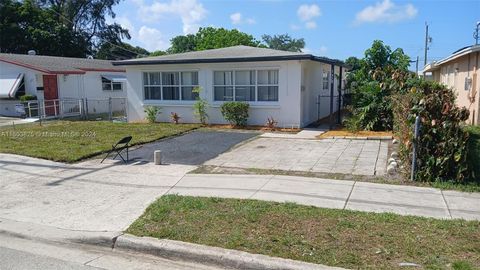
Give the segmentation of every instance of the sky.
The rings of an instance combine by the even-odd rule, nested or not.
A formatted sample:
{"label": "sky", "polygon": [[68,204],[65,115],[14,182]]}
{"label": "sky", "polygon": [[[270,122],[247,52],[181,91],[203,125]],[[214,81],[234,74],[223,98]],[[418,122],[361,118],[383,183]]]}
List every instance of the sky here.
{"label": "sky", "polygon": [[277,0],[123,0],[114,9],[116,18],[108,20],[117,22],[129,30],[132,38],[126,42],[146,48],[150,51],[168,49],[171,37],[197,32],[199,27],[213,26],[239,30],[252,35],[259,40],[263,34],[288,34],[295,38],[304,38],[306,42],[304,52],[343,60],[351,56],[362,57],[366,49],[377,39],[382,40],[393,49],[402,48],[414,61],[418,55],[422,67],[424,59],[425,23],[429,24],[429,34],[432,38],[428,55],[428,61],[442,59],[458,49],[475,43],[473,36],[476,24],[480,19],[480,0],[422,0],[418,1],[384,0],[369,1],[339,0],[321,1]]}

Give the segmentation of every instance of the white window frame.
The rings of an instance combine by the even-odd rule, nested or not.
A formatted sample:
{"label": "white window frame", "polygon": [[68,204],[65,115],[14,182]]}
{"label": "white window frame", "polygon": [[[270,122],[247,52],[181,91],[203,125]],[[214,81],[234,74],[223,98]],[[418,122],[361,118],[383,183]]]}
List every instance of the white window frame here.
{"label": "white window frame", "polygon": [[[331,89],[330,88],[330,76],[331,78],[330,71],[328,70],[322,69],[322,89],[323,91]],[[325,78],[325,73],[326,75],[326,81]],[[324,87],[327,86],[326,88]]]}
{"label": "white window frame", "polygon": [[[252,101],[240,101],[243,102],[258,104],[266,103],[267,104],[278,103],[280,99],[280,94],[279,96],[280,88],[280,70],[277,68],[245,68],[241,69],[229,69],[213,70],[212,77],[212,99],[214,103],[221,103],[229,101],[219,100],[215,100],[215,87],[233,87],[233,94],[232,92],[233,97],[232,101],[236,101],[236,87],[255,87],[255,99]],[[279,98],[275,101],[258,101],[258,86],[263,87],[278,87],[277,98]],[[246,71],[250,72],[254,71],[255,77],[255,84],[249,85],[236,85],[236,71]],[[278,84],[258,84],[258,75],[259,71],[276,71],[278,74]],[[232,85],[219,85],[215,84],[215,72],[232,72]]]}
{"label": "white window frame", "polygon": [[[147,102],[152,102],[159,101],[166,102],[179,103],[194,102],[194,100],[184,100],[182,90],[183,87],[193,87],[191,88],[199,87],[200,83],[199,82],[199,70],[185,70],[177,71],[179,70],[171,71],[166,71],[168,70],[162,71],[146,70],[142,72],[142,84],[143,100]],[[163,85],[163,73],[178,73],[179,85]],[[179,99],[164,99],[163,90],[164,87],[178,87],[179,91]],[[182,73],[197,73],[197,85],[182,85]],[[160,87],[160,99],[146,99],[145,91],[145,87]],[[152,73],[160,73],[160,85],[145,84],[145,74],[151,74]],[[149,75],[147,76],[149,79]]]}
{"label": "white window frame", "polygon": [[[115,82],[112,80],[106,79],[108,78],[101,77],[102,89],[102,91],[118,92],[123,91],[123,83],[121,82]],[[115,89],[113,88],[113,84],[120,84],[120,89]],[[110,89],[106,89],[105,90],[104,85],[108,84],[110,85]],[[109,81],[109,84],[108,82],[104,82],[104,80]]]}

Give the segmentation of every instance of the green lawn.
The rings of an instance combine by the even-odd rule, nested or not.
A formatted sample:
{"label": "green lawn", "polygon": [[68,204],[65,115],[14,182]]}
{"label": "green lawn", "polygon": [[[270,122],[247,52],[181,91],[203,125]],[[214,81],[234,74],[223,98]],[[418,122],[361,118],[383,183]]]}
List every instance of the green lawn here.
{"label": "green lawn", "polygon": [[41,126],[37,123],[18,125],[14,128],[9,126],[0,128],[0,152],[16,154],[29,156],[64,162],[73,162],[97,155],[110,149],[112,145],[122,138],[129,135],[133,136],[132,144],[139,144],[154,141],[162,138],[179,134],[199,127],[199,125],[193,124],[183,124],[157,123],[153,124],[141,123],[115,123],[104,121],[54,121],[52,122],[44,122]]}
{"label": "green lawn", "polygon": [[328,209],[297,205],[290,203],[285,204],[251,200],[187,197],[169,195],[162,197],[148,207],[145,213],[128,228],[127,232],[139,236],[147,236],[177,240],[250,252],[316,263],[355,269],[410,269],[398,265],[402,262],[410,262],[420,264],[426,269],[478,269],[480,265],[480,222],[457,220],[438,220],[426,218]]}
{"label": "green lawn", "polygon": [[469,165],[471,172],[470,180],[474,182],[480,183],[480,126],[469,126],[465,128],[469,133],[469,145],[468,143],[469,151],[469,156],[467,157]]}

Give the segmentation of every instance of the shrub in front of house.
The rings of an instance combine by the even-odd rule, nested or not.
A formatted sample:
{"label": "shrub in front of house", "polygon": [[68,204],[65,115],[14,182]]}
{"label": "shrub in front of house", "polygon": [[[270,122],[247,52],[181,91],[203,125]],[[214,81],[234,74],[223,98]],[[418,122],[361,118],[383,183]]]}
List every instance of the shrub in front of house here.
{"label": "shrub in front of house", "polygon": [[220,109],[223,116],[225,120],[227,120],[231,125],[243,127],[247,125],[247,123],[249,115],[248,110],[249,112],[249,104],[246,102],[230,101],[232,102],[226,102],[221,105]]}
{"label": "shrub in front of house", "polygon": [[[412,156],[413,143],[417,144],[417,166],[415,177],[416,181],[452,181],[463,182],[467,180],[468,172],[467,152],[468,134],[464,129],[464,121],[468,119],[469,111],[465,108],[459,108],[455,103],[456,97],[453,90],[441,84],[420,79],[411,79],[406,81],[403,89],[396,94],[394,99],[394,118],[396,134],[402,142],[400,146],[400,153],[406,167],[410,167]],[[414,139],[413,128],[416,116],[420,116],[421,124],[420,135],[418,139]]]}
{"label": "shrub in front of house", "polygon": [[20,96],[20,100],[21,102],[25,102],[33,100],[37,100],[37,97],[33,95],[25,94],[27,95],[24,95]]}
{"label": "shrub in front of house", "polygon": [[145,116],[146,120],[150,123],[155,123],[158,115],[161,113],[161,107],[157,106],[147,106],[144,111],[146,115]]}

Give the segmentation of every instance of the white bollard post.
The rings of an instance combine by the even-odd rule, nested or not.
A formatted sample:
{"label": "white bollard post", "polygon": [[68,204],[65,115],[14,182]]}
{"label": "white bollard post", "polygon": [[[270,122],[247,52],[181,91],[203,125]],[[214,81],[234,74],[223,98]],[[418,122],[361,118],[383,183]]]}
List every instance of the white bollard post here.
{"label": "white bollard post", "polygon": [[162,154],[161,150],[155,150],[154,153],[154,164],[157,165],[161,165],[162,163]]}

